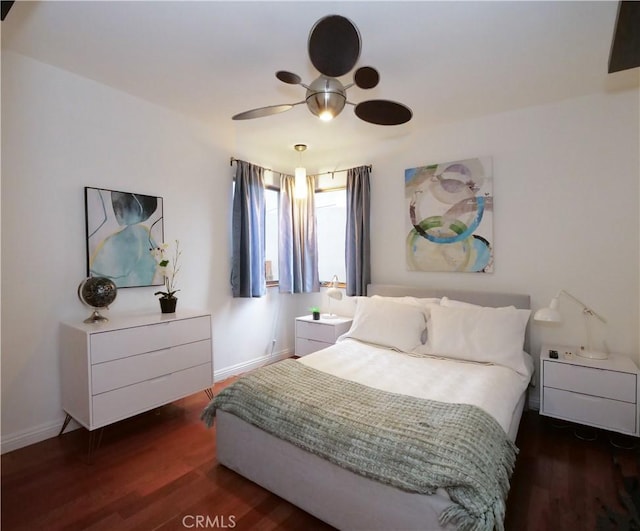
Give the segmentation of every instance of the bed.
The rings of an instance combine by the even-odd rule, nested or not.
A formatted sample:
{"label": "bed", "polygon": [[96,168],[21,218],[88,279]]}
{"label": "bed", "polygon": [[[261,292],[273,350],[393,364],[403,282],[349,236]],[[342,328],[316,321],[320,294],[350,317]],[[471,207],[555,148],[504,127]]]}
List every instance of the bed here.
{"label": "bed", "polygon": [[[353,326],[334,346],[296,360],[285,360],[260,370],[274,372],[239,379],[254,395],[250,413],[243,413],[237,403],[225,406],[223,397],[216,397],[202,415],[209,425],[215,413],[217,460],[223,464],[340,530],[383,530],[502,529],[509,479],[515,460],[515,440],[534,366],[528,354],[527,327],[530,303],[528,295],[377,285],[369,285],[368,297],[357,300]],[[467,500],[470,484],[454,485],[447,476],[444,488],[415,465],[433,438],[438,436],[460,438],[469,455],[460,457],[475,489],[486,480],[492,488],[489,505],[474,513],[477,499]],[[300,388],[304,429],[288,416],[290,404],[298,399],[277,397],[275,409],[265,410],[274,382],[291,378],[290,391]],[[374,415],[368,432],[358,439],[348,430],[345,443],[333,435],[343,431],[343,412],[357,401],[359,409],[371,403],[375,415],[357,409],[348,427]],[[437,478],[443,468],[460,471],[459,465],[449,467],[452,453],[462,455],[447,437],[435,453],[444,464],[437,469]],[[403,447],[386,437],[386,428],[395,437],[397,419],[408,414],[403,430],[409,428],[413,439]],[[334,386],[342,390],[335,403],[319,393]],[[413,434],[413,428],[424,423],[427,433]],[[443,422],[427,419],[423,406]],[[320,438],[320,449],[309,447],[309,441]],[[276,433],[271,426],[283,422],[283,433]],[[495,478],[481,468],[497,469]],[[397,447],[406,458],[393,458]],[[386,470],[398,466],[387,478]],[[311,419],[320,410],[317,421]]]}

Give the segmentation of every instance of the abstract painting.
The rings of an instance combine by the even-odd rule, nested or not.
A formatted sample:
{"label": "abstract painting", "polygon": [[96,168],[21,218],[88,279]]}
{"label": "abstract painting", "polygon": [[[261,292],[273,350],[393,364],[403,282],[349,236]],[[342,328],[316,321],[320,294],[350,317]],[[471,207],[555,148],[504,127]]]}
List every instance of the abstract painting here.
{"label": "abstract painting", "polygon": [[163,199],[159,197],[97,188],[85,187],[86,238],[87,242],[87,276],[107,277],[114,281],[117,287],[131,287],[159,285],[164,282],[156,260],[150,251],[163,243]]}
{"label": "abstract painting", "polygon": [[405,170],[405,194],[406,206],[405,215],[407,230],[405,246],[408,270],[415,271],[466,272],[491,273],[494,265],[493,248],[493,195],[492,160],[490,156],[428,165]]}

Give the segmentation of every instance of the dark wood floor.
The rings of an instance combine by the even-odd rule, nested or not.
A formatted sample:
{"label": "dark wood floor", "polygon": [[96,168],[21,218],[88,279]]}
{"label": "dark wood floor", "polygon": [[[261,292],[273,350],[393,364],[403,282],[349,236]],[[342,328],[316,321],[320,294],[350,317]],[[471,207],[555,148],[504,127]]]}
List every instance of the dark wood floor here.
{"label": "dark wood floor", "polygon": [[[209,528],[244,530],[266,530],[331,529],[327,525],[218,464],[215,457],[214,429],[207,430],[198,417],[207,402],[205,394],[201,393],[105,429],[102,444],[91,465],[86,462],[88,432],[79,430],[3,455],[1,462],[1,530],[67,529],[118,530],[184,529]],[[506,525],[508,531],[547,530],[593,530],[602,502],[622,513],[616,493],[621,483],[612,460],[618,459],[625,474],[637,474],[637,450],[620,450],[611,445],[606,434],[601,432],[596,441],[585,441],[575,438],[572,427],[557,427],[533,412],[525,412],[518,439],[520,451],[509,497]]]}

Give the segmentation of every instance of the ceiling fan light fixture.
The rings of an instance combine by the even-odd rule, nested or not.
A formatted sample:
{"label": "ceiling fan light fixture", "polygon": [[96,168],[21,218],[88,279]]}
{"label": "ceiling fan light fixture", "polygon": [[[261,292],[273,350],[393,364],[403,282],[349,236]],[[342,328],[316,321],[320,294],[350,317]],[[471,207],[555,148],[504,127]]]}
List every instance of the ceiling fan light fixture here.
{"label": "ceiling fan light fixture", "polygon": [[320,76],[315,81],[310,84],[306,94],[306,103],[311,113],[317,116],[324,121],[329,121],[341,113],[346,103],[346,91],[343,85],[337,79]]}
{"label": "ceiling fan light fixture", "polygon": [[305,99],[291,104],[271,105],[233,115],[232,120],[252,119],[284,112],[298,105],[305,103],[311,113],[323,121],[330,121],[341,113],[347,103],[353,106],[356,116],[366,122],[376,125],[401,125],[411,120],[413,114],[410,108],[405,105],[390,100],[376,99],[363,101],[357,104],[347,100],[346,91],[354,85],[361,89],[371,89],[378,85],[380,78],[378,71],[374,67],[366,66],[358,68],[354,75],[353,83],[344,85],[336,78],[350,72],[355,66],[360,56],[361,42],[359,30],[350,20],[339,15],[329,15],[318,20],[311,30],[308,43],[308,54],[313,65],[321,74],[308,87],[297,74],[282,70],[276,72],[276,78],[287,84],[301,86],[307,89]]}
{"label": "ceiling fan light fixture", "polygon": [[334,116],[331,110],[327,109],[325,110],[320,112],[318,116],[320,120],[327,122],[332,120]]}

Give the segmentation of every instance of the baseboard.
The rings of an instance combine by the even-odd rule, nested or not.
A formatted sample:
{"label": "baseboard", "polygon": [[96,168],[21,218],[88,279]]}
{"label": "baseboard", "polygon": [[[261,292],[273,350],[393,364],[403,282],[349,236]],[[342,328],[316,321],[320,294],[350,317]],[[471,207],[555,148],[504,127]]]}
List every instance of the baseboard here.
{"label": "baseboard", "polygon": [[218,382],[230,377],[240,374],[277,361],[291,357],[293,355],[293,351],[289,350],[286,350],[268,355],[266,355],[218,370],[214,370],[214,381]]}
{"label": "baseboard", "polygon": [[[50,422],[19,432],[10,434],[1,438],[0,443],[0,453],[2,454],[28,446],[45,440],[57,436],[61,428],[65,418],[63,417],[56,421]],[[66,429],[64,433],[80,427],[80,425],[72,421]]]}
{"label": "baseboard", "polygon": [[[15,450],[40,442],[58,435],[64,421],[64,416],[58,420],[40,425],[30,429],[0,437],[0,453],[3,454]],[[227,378],[292,356],[293,352],[289,350],[283,351],[263,356],[216,371],[214,371],[214,381],[220,381]],[[81,427],[73,419],[65,430],[65,433]]]}

